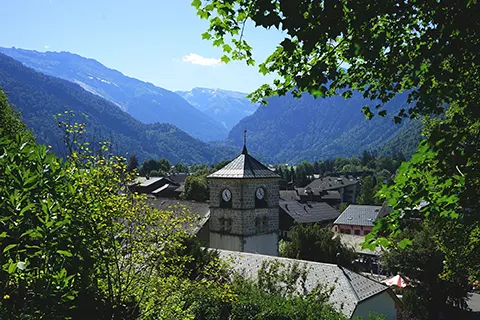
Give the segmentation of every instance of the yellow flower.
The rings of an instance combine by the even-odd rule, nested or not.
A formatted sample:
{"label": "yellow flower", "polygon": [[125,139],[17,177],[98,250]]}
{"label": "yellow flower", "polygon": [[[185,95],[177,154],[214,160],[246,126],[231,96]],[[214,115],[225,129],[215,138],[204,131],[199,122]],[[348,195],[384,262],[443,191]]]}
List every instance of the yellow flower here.
{"label": "yellow flower", "polygon": [[3,299],[6,300],[10,299],[10,297],[7,293],[6,295],[4,295]]}

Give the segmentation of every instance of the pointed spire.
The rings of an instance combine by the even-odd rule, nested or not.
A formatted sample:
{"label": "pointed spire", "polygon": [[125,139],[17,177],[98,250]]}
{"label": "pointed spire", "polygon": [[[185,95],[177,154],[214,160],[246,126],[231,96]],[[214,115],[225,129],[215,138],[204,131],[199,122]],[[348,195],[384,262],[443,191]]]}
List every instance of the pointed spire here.
{"label": "pointed spire", "polygon": [[248,154],[248,152],[246,146],[246,135],[247,131],[245,128],[244,133],[244,144],[242,152],[242,154],[246,154],[244,155]]}

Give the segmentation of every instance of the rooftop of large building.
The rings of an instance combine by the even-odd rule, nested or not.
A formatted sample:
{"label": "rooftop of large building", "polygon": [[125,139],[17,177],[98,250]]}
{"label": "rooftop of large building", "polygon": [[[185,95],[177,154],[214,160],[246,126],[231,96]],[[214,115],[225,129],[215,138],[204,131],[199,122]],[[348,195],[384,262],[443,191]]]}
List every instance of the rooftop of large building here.
{"label": "rooftop of large building", "polygon": [[[289,268],[296,264],[300,267],[305,267],[307,274],[305,284],[306,292],[310,292],[319,285],[323,286],[326,290],[332,289],[329,299],[329,303],[338,311],[344,314],[347,318],[351,318],[358,304],[363,301],[391,289],[385,285],[340,266],[332,264],[290,259],[250,253],[229,251],[225,250],[218,250],[221,258],[230,262],[230,266],[238,273],[248,278],[254,279],[258,276],[258,272],[262,267],[266,263],[277,261],[283,265],[283,268]],[[303,293],[304,289],[297,283],[299,294]]]}
{"label": "rooftop of large building", "polygon": [[373,227],[375,220],[387,214],[387,209],[386,207],[370,205],[349,205],[335,221],[334,224],[348,225],[357,226],[368,226]]}
{"label": "rooftop of large building", "polygon": [[311,223],[328,221],[332,221],[338,218],[340,214],[337,210],[333,208],[329,205],[323,202],[314,202],[302,204],[297,201],[291,200],[280,200],[279,204],[280,208],[296,221],[296,222],[301,223]]}
{"label": "rooftop of large building", "polygon": [[358,179],[351,177],[339,176],[341,177],[326,177],[314,180],[308,184],[305,188],[309,188],[313,190],[318,190],[322,191],[325,190],[333,190],[352,185],[359,183]]}

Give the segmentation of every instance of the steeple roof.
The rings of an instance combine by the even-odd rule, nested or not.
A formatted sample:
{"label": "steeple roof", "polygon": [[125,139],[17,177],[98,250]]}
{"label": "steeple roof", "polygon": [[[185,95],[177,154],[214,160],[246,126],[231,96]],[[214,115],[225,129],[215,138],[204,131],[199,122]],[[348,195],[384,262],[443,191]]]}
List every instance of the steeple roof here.
{"label": "steeple roof", "polygon": [[243,149],[240,155],[225,166],[219,170],[209,175],[208,178],[233,178],[237,179],[268,178],[280,178],[280,176],[268,168],[260,162],[248,154],[246,146],[246,129],[244,132],[244,144]]}
{"label": "steeple roof", "polygon": [[246,148],[244,148],[244,152],[241,153],[238,157],[233,160],[223,168],[209,175],[208,178],[243,178],[247,179],[258,178],[275,178],[279,179],[280,177],[278,174],[269,169],[264,165],[260,162],[251,156],[246,152]]}

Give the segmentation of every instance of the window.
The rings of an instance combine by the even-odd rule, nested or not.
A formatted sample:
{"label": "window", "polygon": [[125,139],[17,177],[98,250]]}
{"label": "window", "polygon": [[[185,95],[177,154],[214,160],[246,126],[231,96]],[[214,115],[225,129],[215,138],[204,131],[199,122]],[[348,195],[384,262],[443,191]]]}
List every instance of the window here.
{"label": "window", "polygon": [[356,235],[360,235],[360,230],[356,229],[358,230],[354,230],[354,234]]}
{"label": "window", "polygon": [[230,232],[232,227],[232,220],[231,218],[227,218],[221,217],[220,216],[219,221],[221,227],[221,231],[224,232]]}

